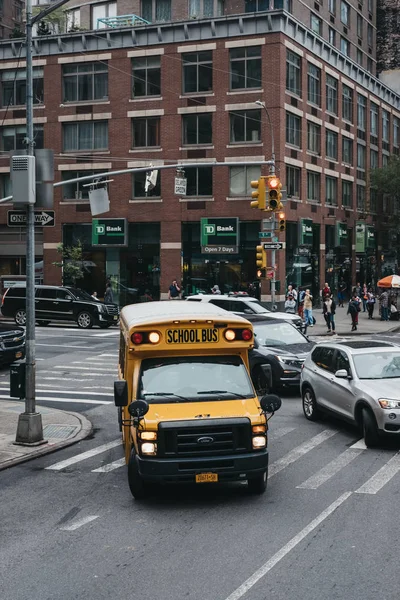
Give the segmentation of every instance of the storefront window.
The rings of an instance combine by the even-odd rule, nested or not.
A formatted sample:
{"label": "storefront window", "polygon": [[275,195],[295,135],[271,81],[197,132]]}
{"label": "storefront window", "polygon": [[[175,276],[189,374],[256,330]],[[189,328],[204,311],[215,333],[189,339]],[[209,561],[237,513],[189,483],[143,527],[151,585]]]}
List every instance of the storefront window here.
{"label": "storefront window", "polygon": [[[319,281],[319,255],[320,233],[320,226],[307,219],[299,222],[288,222],[286,230],[286,281],[284,282],[285,290],[289,284],[293,285],[297,289],[310,289],[314,299],[314,305],[319,297],[320,282]],[[303,227],[312,228],[312,234],[303,239],[302,232]]]}

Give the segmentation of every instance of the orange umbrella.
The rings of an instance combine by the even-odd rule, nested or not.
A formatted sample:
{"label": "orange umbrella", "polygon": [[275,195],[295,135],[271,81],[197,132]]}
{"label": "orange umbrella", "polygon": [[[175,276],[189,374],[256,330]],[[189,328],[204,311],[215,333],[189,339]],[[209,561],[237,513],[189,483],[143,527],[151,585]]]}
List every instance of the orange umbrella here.
{"label": "orange umbrella", "polygon": [[390,275],[378,281],[377,286],[383,288],[400,288],[400,276],[396,275]]}

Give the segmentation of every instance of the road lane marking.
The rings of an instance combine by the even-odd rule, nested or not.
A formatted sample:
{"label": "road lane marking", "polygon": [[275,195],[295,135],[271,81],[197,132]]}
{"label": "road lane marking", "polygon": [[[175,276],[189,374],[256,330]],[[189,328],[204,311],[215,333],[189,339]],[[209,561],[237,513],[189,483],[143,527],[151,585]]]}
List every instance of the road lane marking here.
{"label": "road lane marking", "polygon": [[126,463],[125,458],[122,458],[118,460],[110,463],[98,468],[92,470],[92,472],[109,472],[125,465]]}
{"label": "road lane marking", "polygon": [[90,346],[82,346],[70,345],[54,344],[37,343],[34,345],[38,346],[55,347],[62,349],[66,348],[85,349],[92,349],[92,347]]}
{"label": "road lane marking", "polygon": [[99,518],[99,515],[95,515],[91,516],[88,516],[76,521],[70,525],[61,527],[60,530],[65,531],[73,531],[89,523],[98,518]]}
{"label": "road lane marking", "polygon": [[295,487],[302,489],[316,489],[330,479],[349,464],[363,452],[363,449],[357,449],[349,448],[344,452],[301,484]]}
{"label": "road lane marking", "polygon": [[115,331],[106,333],[95,333],[90,337],[105,337],[116,336],[120,334],[119,330]]}
{"label": "road lane marking", "polygon": [[244,596],[249,590],[289,553],[305,538],[333,513],[352,495],[352,492],[347,492],[342,495],[329,506],[295,536],[285,545],[279,550],[250,577],[227,597],[226,600],[238,600]]}
{"label": "road lane marking", "polygon": [[281,458],[277,460],[270,465],[268,478],[272,477],[288,466],[296,461],[319,445],[327,440],[338,432],[337,430],[326,429],[312,438],[292,450]]}
{"label": "road lane marking", "polygon": [[[38,392],[42,392],[47,393],[50,391],[54,393],[55,394],[82,394],[82,391],[74,390],[58,390],[54,389],[48,390],[37,389],[36,391]],[[85,392],[85,394],[89,395],[102,396],[106,396],[108,397],[113,395],[112,391],[108,393],[106,392]],[[0,386],[8,385],[10,385],[4,382],[0,382]],[[45,384],[40,384],[43,385]]]}
{"label": "road lane marking", "polygon": [[295,428],[293,427],[282,427],[284,428],[279,428],[275,430],[268,430],[268,436],[272,438],[274,440],[276,440],[282,437],[295,430]]}
{"label": "road lane marking", "polygon": [[98,371],[106,373],[116,373],[116,369],[109,369],[109,370],[98,367],[89,367],[75,366],[75,365],[72,367],[68,364],[64,366],[59,365],[55,366],[54,365],[54,369],[65,370],[78,370],[89,371],[93,372],[94,371],[98,372]]}
{"label": "road lane marking", "polygon": [[122,446],[121,438],[96,447],[92,449],[74,456],[68,459],[59,462],[49,466],[44,469],[49,470],[53,470],[58,471],[63,469],[69,466],[77,463],[97,455],[118,446]]}
{"label": "road lane marking", "polygon": [[[44,401],[49,402],[66,403],[89,404],[95,404],[106,405],[113,404],[113,401],[97,400],[87,399],[65,398],[55,397],[41,396],[37,396],[36,399],[39,403]],[[9,399],[15,398],[13,396],[0,394],[0,399]],[[42,390],[47,393],[52,390]]]}
{"label": "road lane marking", "polygon": [[396,453],[389,461],[358,489],[357,488],[356,493],[371,494],[375,494],[397,474],[400,470],[400,452]]}

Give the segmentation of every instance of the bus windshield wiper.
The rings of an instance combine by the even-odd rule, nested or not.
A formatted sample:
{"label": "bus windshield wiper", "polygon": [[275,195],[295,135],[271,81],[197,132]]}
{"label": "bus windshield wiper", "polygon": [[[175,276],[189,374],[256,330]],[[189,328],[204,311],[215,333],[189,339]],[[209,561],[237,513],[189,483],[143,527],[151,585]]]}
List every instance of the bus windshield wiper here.
{"label": "bus windshield wiper", "polygon": [[197,392],[198,395],[205,394],[230,394],[238,398],[242,399],[246,396],[237,393],[225,390],[207,390],[205,391],[201,391]]}
{"label": "bus windshield wiper", "polygon": [[166,398],[170,397],[174,397],[182,400],[186,402],[190,401],[186,398],[177,394],[172,393],[168,392],[151,392],[143,394],[144,397],[149,396],[162,397],[166,397]]}

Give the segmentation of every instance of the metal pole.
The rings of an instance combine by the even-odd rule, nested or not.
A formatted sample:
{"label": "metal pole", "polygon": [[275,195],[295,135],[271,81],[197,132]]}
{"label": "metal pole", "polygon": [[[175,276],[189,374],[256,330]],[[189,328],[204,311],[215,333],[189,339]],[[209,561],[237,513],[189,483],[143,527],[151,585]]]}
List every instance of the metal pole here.
{"label": "metal pole", "polygon": [[[42,421],[41,414],[36,412],[35,392],[35,372],[36,368],[35,353],[35,272],[34,268],[35,254],[34,204],[27,204],[26,248],[26,373],[25,412],[20,414],[16,434],[16,443],[24,445],[36,445],[44,443]],[[34,156],[33,113],[33,82],[32,59],[32,0],[26,0],[26,131],[27,155]]]}
{"label": "metal pole", "polygon": [[[275,272],[276,251],[273,249],[271,253],[271,259],[272,263],[273,275],[271,281],[271,305],[272,311],[276,311],[275,300],[276,285]],[[272,215],[273,233],[275,234],[276,221],[275,216],[275,212],[273,212]]]}
{"label": "metal pole", "polygon": [[274,136],[272,124],[268,110],[267,110],[265,102],[263,102],[259,100],[258,100],[254,103],[264,108],[268,121],[270,128],[271,141],[271,145],[272,161],[270,165],[270,173],[271,175],[275,175],[275,151]]}

